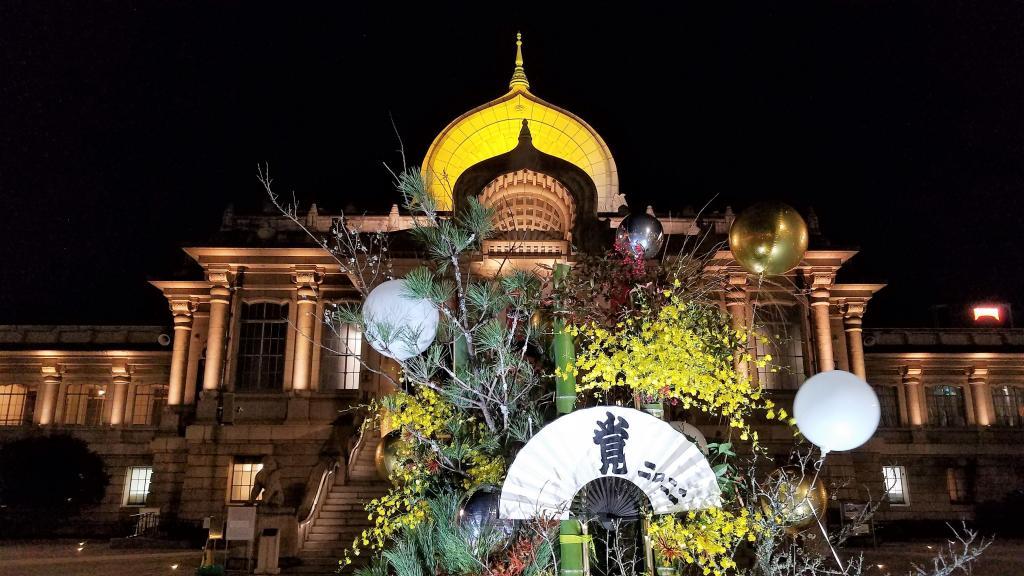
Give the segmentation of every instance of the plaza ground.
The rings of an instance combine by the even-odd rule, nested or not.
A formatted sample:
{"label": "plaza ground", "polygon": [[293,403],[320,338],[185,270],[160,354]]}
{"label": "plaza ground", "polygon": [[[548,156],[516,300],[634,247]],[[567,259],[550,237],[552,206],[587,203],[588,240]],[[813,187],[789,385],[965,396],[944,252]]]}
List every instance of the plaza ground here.
{"label": "plaza ground", "polygon": [[[87,542],[79,552],[79,540],[40,543],[0,542],[0,573],[4,576],[101,576],[127,574],[135,576],[192,576],[199,564],[201,551],[189,549],[111,549],[106,542]],[[864,576],[885,575],[902,576],[911,571],[913,563],[929,568],[936,548],[944,543],[913,542],[909,543],[888,543],[877,548],[843,552],[848,557],[852,554],[863,552],[865,557]],[[995,541],[975,566],[972,576],[1007,576],[1024,574],[1024,541],[1019,540]]]}
{"label": "plaza ground", "polygon": [[111,576],[125,574],[136,576],[193,576],[200,562],[202,552],[197,549],[111,549],[107,541],[85,541],[85,546],[79,546],[81,540],[71,541],[62,540],[47,542],[0,542],[0,576]]}

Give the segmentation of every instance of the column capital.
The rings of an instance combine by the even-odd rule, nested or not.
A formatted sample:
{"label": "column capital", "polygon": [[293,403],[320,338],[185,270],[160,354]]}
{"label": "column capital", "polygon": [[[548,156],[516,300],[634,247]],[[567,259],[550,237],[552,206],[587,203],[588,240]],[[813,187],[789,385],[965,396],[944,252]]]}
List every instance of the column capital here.
{"label": "column capital", "polygon": [[911,383],[919,383],[923,372],[922,368],[914,366],[901,366],[899,369],[900,374],[904,382]]}
{"label": "column capital", "polygon": [[866,310],[867,302],[863,301],[849,300],[844,300],[841,305],[841,309],[845,320],[853,320],[855,319],[859,321],[863,318]]}
{"label": "column capital", "polygon": [[735,305],[741,303],[745,303],[748,299],[748,293],[747,289],[748,283],[748,277],[746,273],[730,273],[727,279],[727,283],[725,287],[725,296],[727,305]]}
{"label": "column capital", "polygon": [[235,273],[229,268],[210,268],[206,270],[206,280],[215,286],[220,286],[225,288],[229,288],[233,285]]}
{"label": "column capital", "polygon": [[131,382],[132,367],[127,364],[122,364],[118,365],[116,364],[111,367],[112,380],[114,384],[127,384]]}
{"label": "column capital", "polygon": [[294,267],[292,275],[292,280],[296,286],[298,295],[298,304],[315,304],[317,299],[318,287],[324,278],[323,269],[319,267]]}
{"label": "column capital", "polygon": [[292,274],[292,281],[298,286],[310,286],[314,288],[324,281],[324,268],[317,266],[294,266]]}
{"label": "column capital", "polygon": [[50,365],[45,365],[41,367],[41,372],[44,382],[49,383],[58,383],[61,381],[64,371],[63,365],[57,364],[52,364]]}
{"label": "column capital", "polygon": [[191,330],[193,317],[198,307],[197,300],[190,298],[174,298],[169,301],[169,307],[172,314],[174,327],[175,330]]}
{"label": "column capital", "polygon": [[968,382],[972,383],[977,382],[981,383],[987,380],[989,371],[987,367],[969,367],[964,370],[965,375],[968,377]]}
{"label": "column capital", "polygon": [[808,276],[810,286],[811,306],[829,306],[830,302],[829,299],[830,293],[835,281],[835,273],[830,271],[829,272],[821,271],[811,271]]}

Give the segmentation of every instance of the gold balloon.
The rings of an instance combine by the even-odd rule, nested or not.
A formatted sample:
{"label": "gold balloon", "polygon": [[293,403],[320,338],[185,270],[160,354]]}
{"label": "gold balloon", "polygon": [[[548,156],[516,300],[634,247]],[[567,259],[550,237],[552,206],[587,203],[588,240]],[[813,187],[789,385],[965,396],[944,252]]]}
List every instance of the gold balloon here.
{"label": "gold balloon", "polygon": [[381,479],[386,480],[390,479],[392,471],[401,465],[399,454],[399,450],[404,450],[408,448],[408,443],[401,439],[399,431],[395,431],[383,436],[377,446],[375,454],[375,464],[378,475]]}
{"label": "gold balloon", "polygon": [[773,510],[771,503],[766,499],[762,499],[761,506],[766,514],[780,514],[788,533],[793,534],[816,523],[816,518],[821,518],[827,507],[828,497],[823,481],[819,478],[811,485],[814,475],[813,471],[804,471],[794,465],[776,469],[769,477],[766,486],[769,491],[777,488],[777,497],[778,509]]}
{"label": "gold balloon", "polygon": [[806,252],[808,245],[808,231],[806,223],[795,209],[785,204],[777,202],[760,202],[745,210],[736,218],[729,231],[729,246],[734,258],[745,270],[756,274],[775,275],[784,274],[798,265]]}

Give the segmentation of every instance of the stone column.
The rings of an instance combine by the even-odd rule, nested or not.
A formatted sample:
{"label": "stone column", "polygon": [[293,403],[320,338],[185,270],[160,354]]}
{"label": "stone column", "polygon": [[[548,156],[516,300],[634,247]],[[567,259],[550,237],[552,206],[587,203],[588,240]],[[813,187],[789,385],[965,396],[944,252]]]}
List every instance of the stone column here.
{"label": "stone column", "polygon": [[192,328],[193,316],[196,307],[193,301],[186,299],[177,300],[170,300],[170,306],[173,316],[173,324],[174,332],[167,402],[168,406],[176,406],[184,403],[184,391]]}
{"label": "stone column", "polygon": [[923,389],[921,381],[922,369],[918,367],[903,367],[902,372],[902,384],[905,390],[906,404],[906,424],[912,426],[922,426],[924,423]]}
{"label": "stone column", "polygon": [[42,373],[43,380],[40,398],[40,406],[37,411],[37,424],[45,426],[55,424],[58,398],[62,377],[61,371],[59,366],[42,366]]}
{"label": "stone column", "polygon": [[813,273],[812,278],[811,301],[810,302],[818,372],[830,371],[835,369],[829,311],[830,303],[830,291],[834,278],[834,274]]}
{"label": "stone column", "polygon": [[991,426],[994,422],[994,408],[992,404],[991,390],[987,380],[988,373],[988,369],[975,367],[967,370],[968,382],[971,392],[972,399],[974,404],[975,423],[982,426]]}
{"label": "stone column", "polygon": [[862,321],[866,306],[864,302],[848,302],[843,305],[844,331],[846,335],[847,352],[850,371],[862,379],[866,380],[866,371],[865,366],[862,333]]}
{"label": "stone column", "polygon": [[111,426],[119,426],[124,424],[128,393],[129,386],[131,382],[131,377],[127,366],[116,366],[112,368],[113,391],[111,398],[112,403],[110,413],[110,418],[109,422]]}
{"label": "stone column", "polygon": [[312,386],[310,379],[312,368],[312,354],[316,326],[317,296],[317,287],[319,276],[315,271],[296,271],[294,278],[297,288],[296,332],[293,359],[292,389],[296,391],[308,391]]}
{"label": "stone column", "polygon": [[210,271],[208,273],[208,279],[212,284],[210,291],[210,317],[208,330],[206,354],[206,361],[203,384],[204,392],[222,389],[222,377],[227,324],[232,295],[228,271]]}
{"label": "stone column", "polygon": [[[746,329],[747,311],[749,296],[746,288],[747,280],[746,274],[730,274],[725,294],[726,308],[731,318],[731,325],[734,330],[740,331]],[[749,377],[749,370],[748,363],[741,360],[740,355],[747,351],[742,347],[738,347],[734,353],[736,357],[734,363],[737,371],[741,377]]]}

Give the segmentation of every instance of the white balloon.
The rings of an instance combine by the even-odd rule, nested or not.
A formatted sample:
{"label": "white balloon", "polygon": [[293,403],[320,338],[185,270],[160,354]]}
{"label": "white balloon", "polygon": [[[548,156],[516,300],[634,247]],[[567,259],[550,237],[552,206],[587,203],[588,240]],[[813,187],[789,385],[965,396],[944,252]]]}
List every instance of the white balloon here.
{"label": "white balloon", "polygon": [[823,452],[851,450],[867,442],[877,429],[880,418],[880,408],[878,399],[872,387],[855,375],[840,369],[820,373],[805,381],[796,394],[793,413],[800,432],[810,441],[821,448]]}
{"label": "white balloon", "polygon": [[405,280],[390,280],[379,285],[372,290],[364,302],[362,311],[366,327],[365,334],[367,342],[377,351],[386,356],[400,361],[404,361],[425,351],[435,339],[439,320],[439,311],[429,300],[410,297],[406,295]]}

